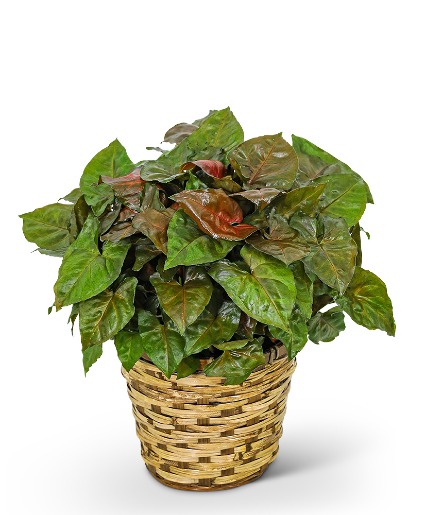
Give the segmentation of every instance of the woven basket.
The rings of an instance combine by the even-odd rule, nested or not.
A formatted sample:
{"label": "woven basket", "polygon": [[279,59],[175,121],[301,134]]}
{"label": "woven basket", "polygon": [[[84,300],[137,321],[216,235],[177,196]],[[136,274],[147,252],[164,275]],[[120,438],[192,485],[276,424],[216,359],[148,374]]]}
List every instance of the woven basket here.
{"label": "woven basket", "polygon": [[235,487],[252,481],[260,476],[277,455],[291,377],[296,365],[295,360],[288,361],[283,345],[278,345],[265,354],[266,364],[254,370],[246,381],[240,385],[224,385],[224,378],[208,377],[201,371],[179,380],[174,375],[168,380],[146,356],[142,357],[129,372],[121,370],[127,381],[129,395],[132,402],[137,434],[141,442],[141,454],[150,473],[162,483],[177,489],[210,491]]}

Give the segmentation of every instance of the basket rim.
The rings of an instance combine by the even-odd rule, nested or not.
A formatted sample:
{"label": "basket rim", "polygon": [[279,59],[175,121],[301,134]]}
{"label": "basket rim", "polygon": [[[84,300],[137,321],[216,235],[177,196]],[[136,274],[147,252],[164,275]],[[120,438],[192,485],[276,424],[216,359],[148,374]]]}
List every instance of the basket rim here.
{"label": "basket rim", "polygon": [[[289,360],[286,348],[281,341],[277,342],[264,353],[265,363],[255,368],[251,373],[261,370],[267,365],[271,364],[278,360],[286,358]],[[205,359],[200,359],[200,368],[191,375],[201,374],[205,375],[203,371],[206,366],[213,361],[214,358],[210,357]],[[149,363],[155,366],[153,362],[147,354],[143,353],[139,360]]]}

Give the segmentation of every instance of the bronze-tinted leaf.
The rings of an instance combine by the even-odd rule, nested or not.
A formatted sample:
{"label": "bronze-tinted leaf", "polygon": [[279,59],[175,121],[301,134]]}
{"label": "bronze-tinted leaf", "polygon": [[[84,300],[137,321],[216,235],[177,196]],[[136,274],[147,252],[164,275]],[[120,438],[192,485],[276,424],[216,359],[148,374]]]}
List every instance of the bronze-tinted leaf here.
{"label": "bronze-tinted leaf", "polygon": [[259,250],[273,256],[288,265],[305,257],[310,251],[311,245],[300,236],[298,232],[290,227],[288,223],[282,215],[273,214],[269,216],[270,224],[270,232],[266,239],[259,234],[254,235],[247,239],[247,243]]}
{"label": "bronze-tinted leaf", "polygon": [[128,221],[126,222],[118,223],[113,225],[107,233],[101,235],[100,240],[105,241],[117,242],[128,237],[132,235],[140,232],[140,230],[135,227],[132,223],[132,221]]}
{"label": "bronze-tinted leaf", "polygon": [[197,125],[184,123],[179,123],[169,129],[165,134],[163,140],[165,142],[173,144],[178,144],[195,131],[198,127]]}
{"label": "bronze-tinted leaf", "polygon": [[273,188],[261,188],[259,189],[243,191],[235,193],[230,196],[242,197],[247,199],[254,203],[260,210],[264,209],[276,196],[280,194],[280,190]]}
{"label": "bronze-tinted leaf", "polygon": [[140,178],[140,168],[135,168],[130,174],[120,177],[111,177],[103,175],[101,177],[102,182],[110,185],[113,190],[115,195],[119,201],[133,210],[138,210],[140,207],[140,197],[143,186],[145,182]]}
{"label": "bronze-tinted leaf", "polygon": [[282,137],[281,133],[274,135],[257,137],[246,141],[230,152],[229,158],[232,165],[246,184],[246,189],[260,188],[264,187],[269,188],[276,188],[280,190],[289,189],[294,181],[298,167],[298,161],[296,153],[291,146]]}
{"label": "bronze-tinted leaf", "polygon": [[244,239],[257,230],[256,227],[245,224],[239,224],[243,219],[243,213],[237,202],[232,199],[221,189],[206,189],[204,190],[185,190],[171,197],[174,200],[179,203],[182,208],[197,224],[199,229],[215,238],[219,238],[236,241]]}
{"label": "bronze-tinted leaf", "polygon": [[135,229],[146,235],[155,245],[161,251],[166,255],[167,249],[167,230],[170,221],[175,212],[175,209],[170,208],[160,211],[152,208],[148,208],[136,215],[133,220],[132,223]]}
{"label": "bronze-tinted leaf", "polygon": [[200,169],[205,173],[211,176],[216,178],[220,178],[224,177],[226,169],[223,163],[219,161],[213,160],[198,160],[196,161],[191,161],[187,162],[180,167],[180,171],[192,171],[196,169]]}

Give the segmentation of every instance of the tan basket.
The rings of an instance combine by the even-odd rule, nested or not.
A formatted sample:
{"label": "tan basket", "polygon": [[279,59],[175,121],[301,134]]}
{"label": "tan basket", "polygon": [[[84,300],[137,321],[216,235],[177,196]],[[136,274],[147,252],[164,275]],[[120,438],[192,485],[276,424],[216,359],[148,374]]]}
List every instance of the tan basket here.
{"label": "tan basket", "polygon": [[202,371],[177,381],[175,374],[168,380],[155,365],[142,357],[129,372],[121,369],[126,380],[136,422],[137,434],[141,442],[141,453],[148,469],[154,477],[164,484],[178,489],[210,491],[235,487],[259,478],[278,453],[278,442],[281,435],[291,377],[296,365],[295,360],[288,362],[284,348],[281,344],[265,354],[267,364],[256,369],[242,385],[224,385],[224,379],[206,376]]}

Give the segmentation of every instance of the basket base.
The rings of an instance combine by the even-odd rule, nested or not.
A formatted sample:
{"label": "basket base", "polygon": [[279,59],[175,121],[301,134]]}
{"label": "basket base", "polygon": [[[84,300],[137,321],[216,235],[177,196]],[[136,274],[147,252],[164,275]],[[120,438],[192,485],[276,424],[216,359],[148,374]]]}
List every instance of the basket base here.
{"label": "basket base", "polygon": [[193,491],[204,491],[209,492],[214,491],[225,490],[235,488],[252,482],[261,477],[268,467],[269,463],[263,466],[254,474],[242,480],[227,484],[219,485],[203,486],[195,484],[187,484],[175,483],[167,480],[157,474],[154,467],[150,466],[145,463],[146,467],[152,476],[157,480],[163,484],[169,487],[180,490]]}

